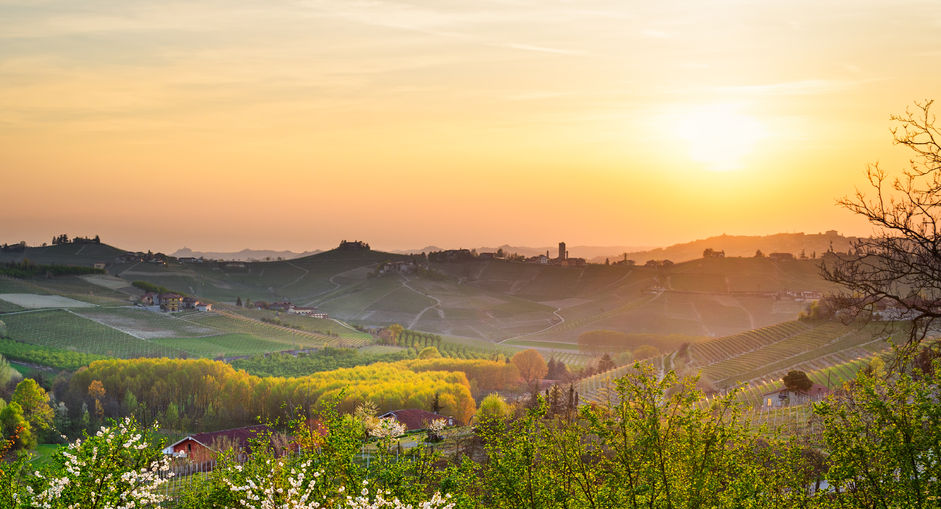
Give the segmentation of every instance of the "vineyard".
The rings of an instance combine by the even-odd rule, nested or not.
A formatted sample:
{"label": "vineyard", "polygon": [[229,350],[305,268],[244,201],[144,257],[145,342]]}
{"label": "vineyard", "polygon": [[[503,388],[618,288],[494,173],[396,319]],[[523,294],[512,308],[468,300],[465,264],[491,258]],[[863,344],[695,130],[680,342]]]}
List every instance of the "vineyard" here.
{"label": "vineyard", "polygon": [[[862,357],[837,364],[824,368],[806,372],[808,376],[813,382],[834,390],[840,387],[846,382],[854,379],[859,371],[869,365],[874,355]],[[761,382],[750,383],[741,390],[738,399],[753,406],[764,406],[762,395],[782,388],[783,384],[780,377],[775,380],[771,379]]]}
{"label": "vineyard", "polygon": [[166,356],[175,357],[180,351],[149,341],[141,339],[65,310],[50,310],[29,313],[3,315],[10,337],[18,341],[65,350],[122,358]]}
{"label": "vineyard", "polygon": [[79,315],[137,337],[145,339],[164,338],[188,338],[192,337],[219,334],[219,330],[195,324],[190,321],[181,319],[172,314],[155,312],[144,308],[136,307],[124,307],[120,308],[100,308],[75,311]]}
{"label": "vineyard", "polygon": [[706,366],[741,355],[747,352],[756,350],[765,346],[809,330],[809,326],[802,322],[794,321],[748,331],[738,334],[696,344],[690,347],[691,360],[695,365]]}
{"label": "vineyard", "polygon": [[[822,322],[813,326],[807,330],[794,333],[794,329],[782,329],[774,342],[773,336],[764,338],[768,342],[758,347],[745,350],[727,350],[731,355],[727,358],[702,367],[703,376],[714,382],[717,388],[727,388],[743,382],[777,379],[789,370],[796,369],[811,371],[870,355],[885,349],[886,345],[883,340],[901,331],[895,327],[887,330],[883,324],[857,325],[845,325],[839,322]],[[735,343],[725,343],[726,348]]]}

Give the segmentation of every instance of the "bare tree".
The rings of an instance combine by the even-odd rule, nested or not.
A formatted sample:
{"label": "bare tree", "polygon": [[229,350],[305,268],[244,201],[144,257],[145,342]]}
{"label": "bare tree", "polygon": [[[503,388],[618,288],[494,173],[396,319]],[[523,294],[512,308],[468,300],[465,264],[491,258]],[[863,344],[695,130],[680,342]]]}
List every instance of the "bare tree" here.
{"label": "bare tree", "polygon": [[867,172],[869,187],[839,201],[840,205],[868,220],[876,228],[872,236],[854,241],[851,252],[844,254],[827,253],[822,265],[823,278],[842,286],[843,290],[832,298],[842,307],[865,313],[889,310],[888,317],[913,320],[908,346],[914,350],[941,315],[941,238],[938,231],[941,211],[941,136],[931,109],[933,101],[927,100],[907,109],[904,115],[891,115],[893,140],[913,152],[908,168],[889,174],[876,163],[869,166]]}

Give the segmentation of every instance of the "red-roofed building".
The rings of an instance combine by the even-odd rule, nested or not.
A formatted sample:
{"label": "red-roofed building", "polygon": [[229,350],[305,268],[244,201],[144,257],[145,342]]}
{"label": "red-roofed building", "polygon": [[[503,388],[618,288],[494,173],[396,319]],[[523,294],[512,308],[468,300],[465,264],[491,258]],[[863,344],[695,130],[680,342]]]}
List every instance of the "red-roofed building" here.
{"label": "red-roofed building", "polygon": [[428,411],[420,409],[401,409],[388,412],[379,416],[379,418],[385,418],[392,417],[405,426],[407,431],[426,429],[431,422],[436,419],[446,419],[448,427],[455,424],[453,417],[447,417]]}
{"label": "red-roofed building", "polygon": [[249,442],[271,432],[270,428],[264,425],[251,426],[190,435],[170,445],[162,450],[166,454],[171,454],[185,457],[196,463],[203,463],[214,459],[216,454],[230,448],[247,453],[251,452]]}

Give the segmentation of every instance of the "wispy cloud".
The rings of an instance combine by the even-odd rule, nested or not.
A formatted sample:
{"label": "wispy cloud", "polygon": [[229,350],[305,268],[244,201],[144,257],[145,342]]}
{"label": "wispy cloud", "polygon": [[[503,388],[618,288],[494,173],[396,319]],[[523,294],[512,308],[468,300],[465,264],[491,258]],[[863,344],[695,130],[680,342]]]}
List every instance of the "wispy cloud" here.
{"label": "wispy cloud", "polygon": [[717,92],[744,95],[816,95],[833,93],[850,88],[871,80],[836,80],[813,79],[773,83],[753,85],[738,85],[717,87]]}
{"label": "wispy cloud", "polygon": [[580,55],[585,53],[577,50],[564,49],[536,45],[516,43],[499,44],[504,47],[525,51],[548,53],[563,55]]}

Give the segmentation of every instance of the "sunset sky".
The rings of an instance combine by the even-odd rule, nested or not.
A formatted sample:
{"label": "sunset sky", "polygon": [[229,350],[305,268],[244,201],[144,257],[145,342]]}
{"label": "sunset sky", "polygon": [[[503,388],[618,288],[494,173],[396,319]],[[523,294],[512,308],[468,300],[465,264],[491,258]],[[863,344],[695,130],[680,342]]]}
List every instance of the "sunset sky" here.
{"label": "sunset sky", "polygon": [[57,233],[100,235],[105,242],[127,249],[237,250],[245,247],[300,250],[332,247],[342,239],[362,239],[381,249],[499,245],[663,245],[716,235],[835,230],[865,235],[871,228],[834,204],[861,184],[869,161],[899,169],[909,156],[891,143],[888,117],[916,101],[941,95],[941,1],[687,1],[683,2],[426,0],[394,1],[6,1],[0,2],[0,242],[44,242]]}

